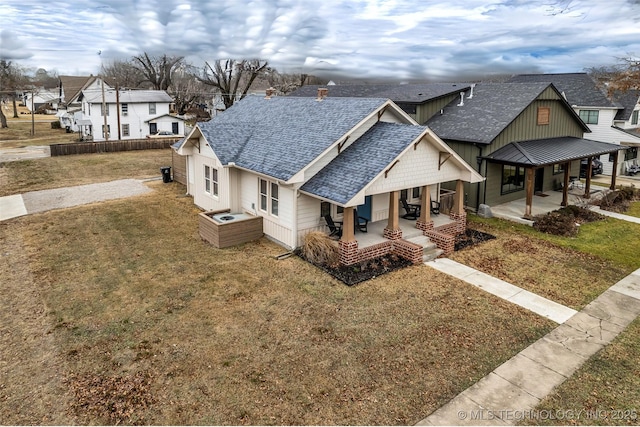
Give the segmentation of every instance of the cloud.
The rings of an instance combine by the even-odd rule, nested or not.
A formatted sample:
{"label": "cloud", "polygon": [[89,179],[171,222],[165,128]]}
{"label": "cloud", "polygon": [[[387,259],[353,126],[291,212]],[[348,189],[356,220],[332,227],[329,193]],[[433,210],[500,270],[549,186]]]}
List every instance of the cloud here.
{"label": "cloud", "polygon": [[457,4],[436,0],[250,0],[78,0],[70,7],[31,0],[24,0],[11,6],[0,6],[6,30],[2,31],[1,55],[24,60],[31,66],[58,70],[62,73],[97,73],[102,60],[127,59],[140,53],[185,55],[195,65],[221,58],[262,58],[279,70],[372,79],[405,79],[458,80],[460,76],[525,72],[557,72],[580,71],[586,67],[613,64],[620,57],[640,51],[640,3],[636,1],[610,0],[605,7],[586,0],[525,1],[521,0],[470,0]]}

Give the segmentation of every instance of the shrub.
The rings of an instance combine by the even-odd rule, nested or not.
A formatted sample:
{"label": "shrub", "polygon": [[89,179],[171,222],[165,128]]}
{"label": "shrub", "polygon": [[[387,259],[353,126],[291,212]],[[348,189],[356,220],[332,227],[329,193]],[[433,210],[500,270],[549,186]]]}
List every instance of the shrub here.
{"label": "shrub", "polygon": [[306,233],[301,250],[302,256],[308,261],[314,264],[319,265],[334,266],[338,264],[339,260],[339,249],[336,244],[336,242],[323,232],[317,231]]}
{"label": "shrub", "polygon": [[578,232],[578,226],[573,215],[559,212],[557,210],[543,215],[535,216],[534,221],[533,228],[541,232],[567,237],[575,237]]}
{"label": "shrub", "polygon": [[55,121],[51,122],[51,129],[61,129],[61,126],[60,121]]}

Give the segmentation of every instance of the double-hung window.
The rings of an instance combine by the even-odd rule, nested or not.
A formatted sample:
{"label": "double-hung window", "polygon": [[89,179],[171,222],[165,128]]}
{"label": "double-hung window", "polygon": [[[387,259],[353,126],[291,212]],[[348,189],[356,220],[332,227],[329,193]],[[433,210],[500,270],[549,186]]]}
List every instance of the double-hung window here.
{"label": "double-hung window", "polygon": [[597,110],[579,110],[579,115],[583,122],[587,124],[598,124],[599,115],[599,111]]}
{"label": "double-hung window", "polygon": [[278,183],[271,181],[259,178],[259,202],[260,210],[265,212],[269,212],[272,216],[278,216],[279,210],[279,188]]}
{"label": "double-hung window", "polygon": [[218,196],[219,185],[218,184],[218,170],[207,165],[205,165],[204,170],[205,192],[214,196]]}
{"label": "double-hung window", "polygon": [[154,102],[150,102],[149,105],[149,114],[156,114],[156,103]]}
{"label": "double-hung window", "polygon": [[631,124],[634,125],[638,124],[638,122],[639,110],[634,110],[636,111],[633,111],[631,119]]}

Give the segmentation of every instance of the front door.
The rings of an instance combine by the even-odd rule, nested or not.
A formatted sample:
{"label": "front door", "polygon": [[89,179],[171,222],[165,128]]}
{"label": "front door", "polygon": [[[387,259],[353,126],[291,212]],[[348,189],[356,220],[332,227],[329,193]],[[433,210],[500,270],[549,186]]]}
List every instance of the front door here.
{"label": "front door", "polygon": [[172,122],[172,131],[175,135],[179,135],[179,126],[178,122]]}
{"label": "front door", "polygon": [[371,196],[365,196],[365,202],[363,205],[359,205],[357,206],[358,216],[365,218],[370,221],[372,220],[372,209]]}
{"label": "front door", "polygon": [[535,171],[534,192],[535,193],[539,193],[543,192],[544,169],[545,168],[539,168]]}
{"label": "front door", "polygon": [[152,135],[158,132],[157,127],[157,123],[150,123],[149,126],[149,131]]}

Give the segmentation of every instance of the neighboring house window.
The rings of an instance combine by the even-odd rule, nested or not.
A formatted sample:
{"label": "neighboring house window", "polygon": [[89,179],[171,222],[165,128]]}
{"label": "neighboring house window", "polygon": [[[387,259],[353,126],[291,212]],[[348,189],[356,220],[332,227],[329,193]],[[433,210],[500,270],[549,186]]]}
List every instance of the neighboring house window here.
{"label": "neighboring house window", "polygon": [[206,165],[204,166],[205,184],[205,192],[206,192],[214,196],[218,196],[218,192],[219,188],[218,183],[218,173],[217,169]]}
{"label": "neighboring house window", "polygon": [[105,135],[105,128],[103,124],[102,127],[102,135],[105,139],[110,133],[110,125],[107,125],[106,130],[107,135]]}
{"label": "neighboring house window", "polygon": [[638,124],[638,122],[639,110],[634,110],[636,111],[633,111],[631,119],[631,124],[634,125]]}
{"label": "neighboring house window", "polygon": [[519,191],[524,189],[525,175],[525,169],[519,166],[503,165],[502,170],[502,179],[501,194],[504,194]]}
{"label": "neighboring house window", "polygon": [[625,151],[625,159],[623,160],[627,161],[636,159],[638,154],[638,148],[636,147],[630,147],[626,150]]}
{"label": "neighboring house window", "polygon": [[101,116],[104,116],[106,110],[106,115],[109,116],[109,105],[107,104],[103,105],[101,105]]}
{"label": "neighboring house window", "polygon": [[149,103],[149,114],[156,114],[156,103]]}
{"label": "neighboring house window", "polygon": [[598,110],[580,110],[579,113],[580,118],[582,119],[584,123],[589,124],[598,124],[599,112]]}
{"label": "neighboring house window", "polygon": [[122,135],[125,136],[130,136],[130,125],[128,124],[122,124]]}
{"label": "neighboring house window", "polygon": [[564,172],[564,164],[554,164],[553,167],[553,174],[559,174]]}
{"label": "neighboring house window", "polygon": [[279,188],[277,183],[269,181],[263,179],[259,179],[260,207],[261,210],[265,212],[270,212],[273,216],[278,216],[279,204]]}
{"label": "neighboring house window", "polygon": [[537,124],[540,125],[549,125],[550,121],[550,107],[538,107],[537,112]]}
{"label": "neighboring house window", "polygon": [[128,115],[128,105],[127,103],[123,103],[122,105],[121,103],[121,109],[122,115]]}

